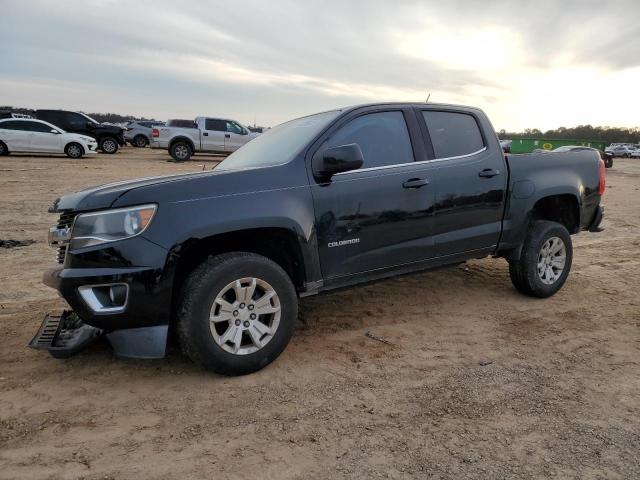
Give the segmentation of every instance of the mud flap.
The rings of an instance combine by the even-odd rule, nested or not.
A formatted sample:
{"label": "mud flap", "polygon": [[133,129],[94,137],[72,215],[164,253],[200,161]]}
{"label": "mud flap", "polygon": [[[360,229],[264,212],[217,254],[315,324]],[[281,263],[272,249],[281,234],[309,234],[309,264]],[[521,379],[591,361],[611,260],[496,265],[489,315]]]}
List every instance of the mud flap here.
{"label": "mud flap", "polygon": [[59,358],[68,358],[83,350],[103,335],[103,331],[94,327],[84,324],[80,318],[72,311],[66,310],[60,315],[46,314],[38,331],[29,344],[30,348],[46,350],[50,352],[52,356]]}
{"label": "mud flap", "polygon": [[157,326],[110,331],[106,336],[117,356],[126,358],[147,359],[156,359],[165,357],[168,332],[168,325]]}

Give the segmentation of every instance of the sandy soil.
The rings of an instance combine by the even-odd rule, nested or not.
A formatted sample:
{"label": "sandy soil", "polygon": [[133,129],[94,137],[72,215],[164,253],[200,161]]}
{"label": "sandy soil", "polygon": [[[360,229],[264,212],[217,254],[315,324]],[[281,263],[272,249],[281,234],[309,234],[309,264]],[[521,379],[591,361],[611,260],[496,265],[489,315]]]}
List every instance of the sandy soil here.
{"label": "sandy soil", "polygon": [[[550,300],[537,300],[518,295],[509,282],[506,263],[499,259],[476,260],[464,266],[401,278],[341,293],[303,300],[307,324],[301,324],[289,347],[275,363],[259,373],[241,378],[224,378],[200,370],[175,351],[161,361],[127,361],[115,358],[107,345],[98,345],[68,361],[55,361],[45,353],[25,348],[45,312],[64,306],[54,292],[40,284],[41,273],[53,260],[54,252],[46,246],[46,230],[55,220],[45,209],[61,193],[112,180],[200,169],[214,165],[213,157],[197,157],[185,164],[167,163],[165,153],[128,148],[115,155],[72,161],[64,158],[18,156],[0,157],[0,239],[35,240],[30,246],[0,250],[0,479],[242,478],[536,478],[625,479],[640,477],[640,161],[618,160],[608,173],[606,232],[575,236],[574,267],[565,288]],[[364,336],[369,331],[393,343],[389,345]]]}

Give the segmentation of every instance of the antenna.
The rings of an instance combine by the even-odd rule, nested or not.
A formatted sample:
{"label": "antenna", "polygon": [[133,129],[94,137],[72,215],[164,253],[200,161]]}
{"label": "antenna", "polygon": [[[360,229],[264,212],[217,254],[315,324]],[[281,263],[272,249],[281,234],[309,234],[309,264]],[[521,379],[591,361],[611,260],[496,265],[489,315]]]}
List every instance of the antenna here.
{"label": "antenna", "polygon": [[428,92],[428,95],[426,99],[425,103],[429,103],[428,102],[430,98],[430,92]]}

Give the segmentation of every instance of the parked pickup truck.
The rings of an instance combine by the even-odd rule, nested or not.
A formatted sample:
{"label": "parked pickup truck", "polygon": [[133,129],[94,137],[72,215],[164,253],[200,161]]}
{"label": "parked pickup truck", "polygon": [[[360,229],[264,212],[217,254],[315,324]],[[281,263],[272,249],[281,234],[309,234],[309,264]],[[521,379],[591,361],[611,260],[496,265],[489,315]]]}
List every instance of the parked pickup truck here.
{"label": "parked pickup truck", "polygon": [[58,290],[72,308],[61,315],[47,315],[30,345],[48,350],[56,357],[69,356],[104,333],[120,357],[163,357],[169,331],[176,332],[185,355],[207,368],[228,375],[246,374],[260,369],[278,357],[290,340],[298,313],[298,298],[391,277],[490,256],[508,260],[511,280],[517,290],[532,297],[550,297],[564,285],[572,265],[572,235],[584,230],[598,232],[604,214],[600,203],[605,187],[605,167],[596,152],[588,151],[505,156],[486,114],[476,108],[433,104],[376,104],[330,111],[293,120],[271,129],[222,161],[214,170],[120,182],[65,195],[54,202],[50,209],[60,217],[49,233],[50,245],[56,248],[58,265],[44,274],[44,283]]}
{"label": "parked pickup truck", "polygon": [[220,153],[229,153],[233,152],[254,138],[258,135],[236,121],[224,119],[207,117],[196,117],[193,128],[162,126],[152,129],[151,148],[167,149],[174,160],[179,162],[188,160],[196,152]]}

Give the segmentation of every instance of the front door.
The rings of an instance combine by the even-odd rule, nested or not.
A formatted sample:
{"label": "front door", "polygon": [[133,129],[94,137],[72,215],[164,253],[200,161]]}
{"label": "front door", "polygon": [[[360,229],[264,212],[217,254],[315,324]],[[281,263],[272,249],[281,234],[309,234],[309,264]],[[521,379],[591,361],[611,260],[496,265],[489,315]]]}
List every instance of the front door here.
{"label": "front door", "polygon": [[226,122],[220,119],[213,119],[207,118],[205,121],[205,129],[201,133],[201,146],[203,151],[214,152],[223,152],[225,149],[225,144]]}
{"label": "front door", "polygon": [[481,126],[478,118],[469,112],[441,111],[424,109],[422,114],[434,152],[433,169],[433,185],[435,193],[435,218],[433,226],[434,239],[438,256],[443,256],[489,249],[497,245],[500,236],[507,177],[503,152],[496,141],[491,143],[487,142],[488,135],[494,135],[489,124]]}
{"label": "front door", "polygon": [[433,192],[430,186],[431,164],[427,162],[414,162],[415,155],[406,121],[407,112],[397,110],[366,113],[349,120],[330,135],[315,155],[321,155],[326,148],[355,143],[359,145],[363,153],[364,163],[360,169],[335,175],[327,184],[312,183],[320,259],[323,276],[328,281],[346,275],[408,264],[429,258],[434,255],[431,231]]}
{"label": "front door", "polygon": [[52,127],[48,125],[38,122],[29,122],[32,132],[30,138],[30,150],[36,152],[50,152],[48,153],[62,152],[61,139],[61,135],[57,133],[52,133]]}
{"label": "front door", "polygon": [[226,123],[225,148],[225,151],[229,152],[233,152],[242,146],[247,142],[248,138],[248,132],[245,131],[245,129],[235,122],[227,120]]}

